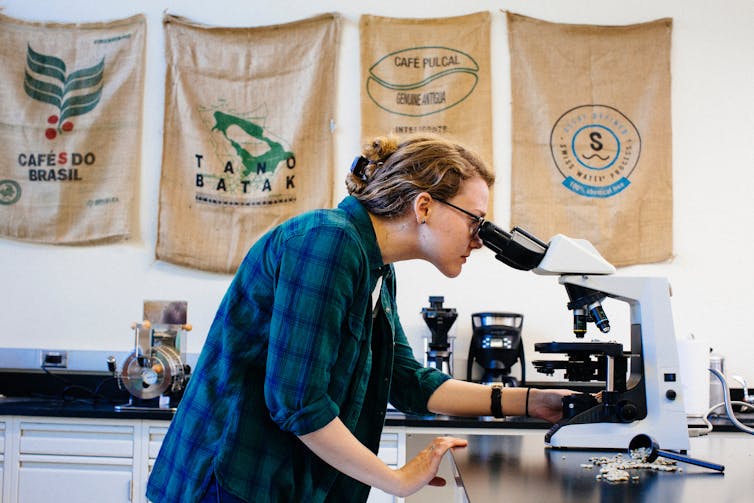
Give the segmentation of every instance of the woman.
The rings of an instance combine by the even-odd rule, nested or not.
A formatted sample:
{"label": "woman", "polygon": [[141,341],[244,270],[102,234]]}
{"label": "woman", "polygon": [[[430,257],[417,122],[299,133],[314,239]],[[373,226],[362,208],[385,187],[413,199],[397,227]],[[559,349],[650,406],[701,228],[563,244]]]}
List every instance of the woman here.
{"label": "woman", "polygon": [[293,218],[267,233],[249,250],[220,306],[195,369],[163,444],[148,485],[148,496],[153,502],[238,501],[290,501],[294,502],[365,501],[371,486],[397,496],[408,496],[427,484],[443,485],[436,475],[442,457],[449,448],[465,446],[464,440],[441,436],[399,470],[392,470],[376,457],[387,403],[406,413],[476,416],[529,415],[552,421],[560,419],[563,391],[496,388],[455,380],[416,361],[397,316],[393,262],[412,259],[427,260],[448,277],[456,277],[472,251],[483,246],[476,232],[486,209],[494,176],[477,156],[461,146],[436,137],[418,135],[399,143],[393,138],[377,138],[354,163],[346,182],[349,194],[336,209],[314,211]]}

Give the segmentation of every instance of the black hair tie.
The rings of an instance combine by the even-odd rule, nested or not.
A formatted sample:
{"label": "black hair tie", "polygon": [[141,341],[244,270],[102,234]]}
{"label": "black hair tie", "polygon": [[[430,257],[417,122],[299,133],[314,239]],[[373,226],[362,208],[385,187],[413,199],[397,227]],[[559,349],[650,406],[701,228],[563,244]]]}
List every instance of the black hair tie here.
{"label": "black hair tie", "polygon": [[353,175],[357,177],[363,181],[367,180],[365,169],[369,162],[364,156],[357,156],[354,160],[351,166],[350,170]]}

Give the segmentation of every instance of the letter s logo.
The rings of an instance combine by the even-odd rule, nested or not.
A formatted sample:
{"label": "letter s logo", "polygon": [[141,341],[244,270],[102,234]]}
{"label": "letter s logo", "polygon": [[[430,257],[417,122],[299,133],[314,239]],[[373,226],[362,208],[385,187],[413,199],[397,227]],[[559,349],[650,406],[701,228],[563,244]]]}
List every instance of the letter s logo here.
{"label": "letter s logo", "polygon": [[603,144],[598,140],[602,140],[602,135],[598,132],[593,132],[589,134],[589,136],[592,141],[590,145],[593,150],[598,151],[602,149],[603,148]]}

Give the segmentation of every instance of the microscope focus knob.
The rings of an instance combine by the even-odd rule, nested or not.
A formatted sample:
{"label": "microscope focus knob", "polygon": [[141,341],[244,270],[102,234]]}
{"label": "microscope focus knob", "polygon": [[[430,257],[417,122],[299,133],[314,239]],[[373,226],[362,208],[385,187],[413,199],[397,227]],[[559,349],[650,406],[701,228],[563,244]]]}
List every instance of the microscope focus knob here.
{"label": "microscope focus knob", "polygon": [[624,402],[621,404],[619,404],[619,416],[622,420],[626,422],[630,422],[634,420],[638,417],[638,408],[635,403],[629,402]]}

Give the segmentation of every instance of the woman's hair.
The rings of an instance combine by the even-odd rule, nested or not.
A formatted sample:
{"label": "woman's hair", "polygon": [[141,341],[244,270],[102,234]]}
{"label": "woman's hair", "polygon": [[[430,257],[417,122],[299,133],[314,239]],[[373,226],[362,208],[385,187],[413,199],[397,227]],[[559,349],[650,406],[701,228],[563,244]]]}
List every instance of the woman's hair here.
{"label": "woman's hair", "polygon": [[395,136],[378,137],[364,147],[361,158],[357,158],[346,180],[348,192],[359,200],[373,214],[389,218],[403,215],[412,204],[415,196],[425,191],[435,198],[449,199],[456,195],[463,181],[477,176],[482,178],[490,188],[494,182],[494,175],[477,155],[458,144],[436,136],[422,135],[405,138],[401,141]]}

